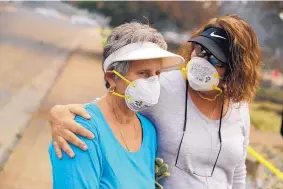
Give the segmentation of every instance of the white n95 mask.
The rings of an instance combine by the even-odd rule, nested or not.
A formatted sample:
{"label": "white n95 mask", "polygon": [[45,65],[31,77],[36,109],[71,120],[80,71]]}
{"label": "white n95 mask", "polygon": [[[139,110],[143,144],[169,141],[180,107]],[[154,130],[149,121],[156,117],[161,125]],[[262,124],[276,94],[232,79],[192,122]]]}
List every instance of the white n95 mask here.
{"label": "white n95 mask", "polygon": [[157,104],[160,96],[160,83],[159,78],[158,76],[154,76],[146,79],[142,78],[136,80],[131,82],[116,71],[114,69],[113,72],[114,73],[122,79],[129,84],[125,91],[125,95],[120,94],[115,92],[116,91],[110,91],[112,94],[120,97],[125,98],[126,106],[127,104],[128,108],[135,112],[143,110],[149,107],[151,107]]}
{"label": "white n95 mask", "polygon": [[220,77],[215,67],[209,62],[206,59],[198,57],[192,57],[192,58],[187,65],[187,77],[190,87],[197,91],[207,91],[216,90],[220,91],[221,94],[223,90],[218,87]]}

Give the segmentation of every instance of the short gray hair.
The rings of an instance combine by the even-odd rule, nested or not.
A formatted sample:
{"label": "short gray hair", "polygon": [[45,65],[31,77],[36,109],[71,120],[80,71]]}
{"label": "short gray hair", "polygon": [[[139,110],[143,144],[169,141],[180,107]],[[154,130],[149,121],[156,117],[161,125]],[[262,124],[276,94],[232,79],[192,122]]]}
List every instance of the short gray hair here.
{"label": "short gray hair", "polygon": [[[133,21],[133,22],[123,24],[113,29],[111,34],[108,38],[106,43],[104,47],[103,56],[103,63],[108,56],[122,47],[129,44],[139,42],[151,42],[156,44],[160,46],[162,49],[167,50],[167,44],[161,33],[147,24],[143,24],[138,22]],[[126,75],[128,71],[130,65],[130,61],[125,61],[121,62],[115,62],[110,65],[107,69],[108,70],[115,70],[121,74],[122,75]],[[105,83],[107,90],[110,86],[110,85],[105,78]]]}

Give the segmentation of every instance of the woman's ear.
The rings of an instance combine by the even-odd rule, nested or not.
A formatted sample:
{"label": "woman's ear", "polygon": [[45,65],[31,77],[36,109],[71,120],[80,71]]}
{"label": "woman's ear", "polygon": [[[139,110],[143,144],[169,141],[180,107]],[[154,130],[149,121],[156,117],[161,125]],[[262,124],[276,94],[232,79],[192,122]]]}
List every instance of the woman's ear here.
{"label": "woman's ear", "polygon": [[115,78],[115,74],[111,71],[107,71],[105,74],[105,78],[108,83],[110,84],[110,88],[115,88],[116,86]]}

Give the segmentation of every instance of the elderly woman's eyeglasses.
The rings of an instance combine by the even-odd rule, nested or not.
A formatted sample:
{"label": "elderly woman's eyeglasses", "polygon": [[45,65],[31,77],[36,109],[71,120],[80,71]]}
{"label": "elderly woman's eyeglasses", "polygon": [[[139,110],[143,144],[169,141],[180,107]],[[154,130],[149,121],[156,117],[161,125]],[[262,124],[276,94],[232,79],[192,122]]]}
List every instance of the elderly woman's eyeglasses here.
{"label": "elderly woman's eyeglasses", "polygon": [[225,63],[224,63],[219,60],[209,51],[202,45],[195,43],[194,46],[195,51],[197,56],[203,58],[205,58],[206,57],[209,62],[215,67],[217,68],[221,68],[225,67]]}

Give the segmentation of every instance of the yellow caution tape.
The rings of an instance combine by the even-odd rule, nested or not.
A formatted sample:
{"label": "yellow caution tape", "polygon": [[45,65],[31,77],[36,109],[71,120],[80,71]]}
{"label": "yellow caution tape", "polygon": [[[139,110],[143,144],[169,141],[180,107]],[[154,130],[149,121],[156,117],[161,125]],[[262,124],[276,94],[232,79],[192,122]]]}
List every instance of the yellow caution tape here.
{"label": "yellow caution tape", "polygon": [[258,161],[264,165],[266,167],[273,173],[282,180],[283,180],[283,173],[279,170],[276,168],[270,163],[265,159],[251,147],[249,145],[248,147],[248,153],[250,154],[258,160],[256,161]]}

